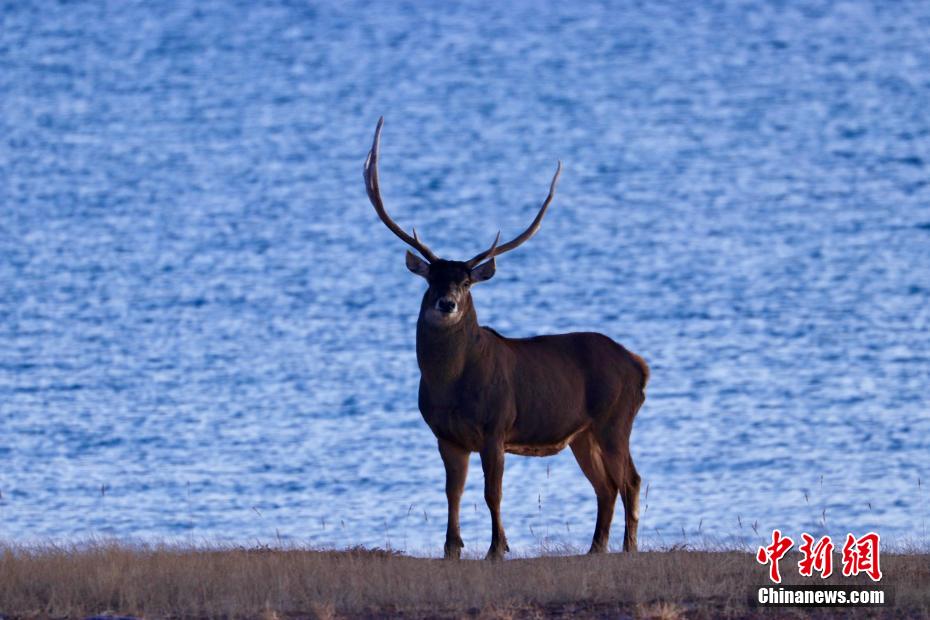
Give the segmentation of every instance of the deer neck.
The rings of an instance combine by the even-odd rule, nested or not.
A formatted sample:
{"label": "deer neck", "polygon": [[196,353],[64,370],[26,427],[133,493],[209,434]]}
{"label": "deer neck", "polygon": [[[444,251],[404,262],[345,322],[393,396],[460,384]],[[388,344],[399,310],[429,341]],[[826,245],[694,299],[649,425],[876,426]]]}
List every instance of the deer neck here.
{"label": "deer neck", "polygon": [[439,386],[455,383],[461,376],[480,341],[481,333],[474,307],[470,305],[462,318],[456,325],[448,327],[435,326],[424,319],[422,309],[417,324],[417,339],[416,346],[418,363],[423,377],[431,384]]}

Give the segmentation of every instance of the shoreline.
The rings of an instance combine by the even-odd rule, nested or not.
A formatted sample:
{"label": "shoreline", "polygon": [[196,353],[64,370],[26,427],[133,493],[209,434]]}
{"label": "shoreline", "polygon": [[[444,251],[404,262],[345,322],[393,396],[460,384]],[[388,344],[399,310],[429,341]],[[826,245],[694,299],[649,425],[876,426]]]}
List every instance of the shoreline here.
{"label": "shoreline", "polygon": [[[881,585],[894,588],[894,604],[888,607],[847,609],[759,608],[751,603],[752,591],[767,583],[765,570],[749,552],[674,550],[592,556],[551,556],[518,558],[497,562],[478,560],[447,561],[409,556],[386,550],[357,548],[338,551],[303,548],[191,547],[123,544],[112,542],[64,546],[0,546],[0,618],[86,618],[94,616],[197,618],[340,618],[345,617],[424,618],[492,617],[497,618],[582,617],[691,618],[819,615],[825,617],[837,613],[857,617],[906,617],[930,615],[930,553],[882,553],[884,576]],[[799,577],[796,570],[786,570],[798,559],[791,553],[782,562],[785,584],[869,585],[871,581],[834,575],[825,580]]]}

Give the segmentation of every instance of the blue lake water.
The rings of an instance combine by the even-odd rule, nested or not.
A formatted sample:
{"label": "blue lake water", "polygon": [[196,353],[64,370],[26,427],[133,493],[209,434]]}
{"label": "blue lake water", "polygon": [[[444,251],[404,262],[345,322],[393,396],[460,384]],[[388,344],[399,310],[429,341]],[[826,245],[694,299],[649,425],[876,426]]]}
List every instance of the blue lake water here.
{"label": "blue lake water", "polygon": [[[602,331],[645,357],[653,368],[648,397],[633,429],[632,450],[644,482],[641,540],[646,547],[705,541],[753,544],[775,526],[790,534],[878,530],[887,540],[926,543],[930,442],[930,4],[868,2],[550,3],[234,3],[5,3],[0,14],[0,541],[72,541],[95,537],[250,544],[387,545],[419,554],[440,554],[446,521],[443,472],[433,437],[418,413],[414,329],[423,284],[403,267],[404,246],[379,222],[364,193],[361,170],[377,117],[386,116],[380,176],[389,210],[441,254],[462,259],[526,226],[543,198],[558,158],[565,166],[558,195],[537,237],[498,261],[498,275],[475,290],[480,321],[512,336],[576,330]],[[542,545],[587,548],[594,522],[594,495],[568,451],[547,459],[508,457],[502,513],[514,553],[534,553]],[[491,531],[475,456],[463,503],[465,552],[483,553]],[[612,545],[623,539],[619,504]]]}

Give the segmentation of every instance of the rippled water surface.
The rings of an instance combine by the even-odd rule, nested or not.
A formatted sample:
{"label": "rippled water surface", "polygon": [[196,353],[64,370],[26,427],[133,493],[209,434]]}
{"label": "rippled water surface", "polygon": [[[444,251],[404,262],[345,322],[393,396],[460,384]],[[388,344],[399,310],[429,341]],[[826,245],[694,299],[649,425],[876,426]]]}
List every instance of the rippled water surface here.
{"label": "rippled water surface", "polygon": [[[433,437],[418,413],[414,329],[423,283],[404,269],[403,246],[377,219],[365,196],[360,172],[377,116],[386,115],[381,183],[395,219],[418,230],[438,253],[461,259],[486,246],[499,228],[512,237],[533,218],[559,157],[565,166],[558,196],[537,237],[498,262],[498,276],[475,291],[480,320],[510,336],[578,330],[602,331],[647,358],[654,372],[631,442],[644,485],[641,540],[649,546],[704,539],[755,542],[757,530],[879,532],[898,541],[926,541],[930,442],[930,4],[866,2],[550,3],[385,4],[351,3],[5,4],[0,21],[0,539],[18,541],[112,536],[137,539],[392,546],[419,553],[439,554],[445,530],[443,474]],[[594,525],[594,495],[568,451],[545,460],[508,456],[503,517],[514,551],[531,553],[542,543],[585,547]],[[491,535],[475,457],[462,509],[466,551],[483,551]]]}

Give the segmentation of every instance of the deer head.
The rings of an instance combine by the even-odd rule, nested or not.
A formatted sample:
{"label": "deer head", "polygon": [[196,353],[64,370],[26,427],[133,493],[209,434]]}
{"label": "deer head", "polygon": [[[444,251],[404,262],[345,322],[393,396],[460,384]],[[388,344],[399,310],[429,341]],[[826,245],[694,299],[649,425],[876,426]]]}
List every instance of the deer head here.
{"label": "deer head", "polygon": [[453,261],[440,258],[429,249],[419,238],[414,227],[410,236],[391,219],[384,206],[380,191],[378,169],[380,138],[384,120],[381,116],[376,128],[372,147],[366,159],[364,172],[367,194],[381,220],[394,234],[417,251],[423,259],[408,250],[406,254],[406,265],[410,271],[426,279],[429,287],[424,299],[423,316],[429,323],[439,326],[453,326],[472,310],[470,287],[474,284],[490,279],[496,271],[495,258],[520,246],[537,232],[554,195],[561,170],[560,161],[551,183],[548,195],[530,226],[518,236],[506,243],[499,245],[500,231],[490,247],[466,261]]}

